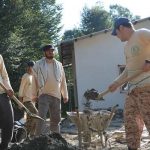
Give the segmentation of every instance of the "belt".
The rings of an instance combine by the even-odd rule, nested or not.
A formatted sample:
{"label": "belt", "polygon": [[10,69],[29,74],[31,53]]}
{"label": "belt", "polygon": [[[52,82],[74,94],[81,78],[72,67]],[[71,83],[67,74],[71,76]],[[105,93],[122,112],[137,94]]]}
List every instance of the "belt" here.
{"label": "belt", "polygon": [[128,84],[128,88],[129,92],[130,92],[135,89],[148,89],[149,88],[150,90],[150,84],[142,85],[138,84],[140,85],[136,85],[129,83]]}
{"label": "belt", "polygon": [[137,87],[136,87],[129,91],[129,93],[141,93],[145,92],[145,91],[150,93],[150,84],[149,86],[145,85],[147,86]]}

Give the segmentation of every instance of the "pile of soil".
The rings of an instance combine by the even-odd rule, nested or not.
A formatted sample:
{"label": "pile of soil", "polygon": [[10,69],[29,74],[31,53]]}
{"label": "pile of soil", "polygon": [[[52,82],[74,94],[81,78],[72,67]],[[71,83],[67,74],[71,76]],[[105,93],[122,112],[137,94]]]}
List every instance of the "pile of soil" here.
{"label": "pile of soil", "polygon": [[68,143],[67,142],[60,134],[56,133],[51,133],[53,134],[46,135],[42,135],[33,139],[34,140],[27,140],[22,143],[18,144],[13,144],[9,150],[79,150],[79,148]]}

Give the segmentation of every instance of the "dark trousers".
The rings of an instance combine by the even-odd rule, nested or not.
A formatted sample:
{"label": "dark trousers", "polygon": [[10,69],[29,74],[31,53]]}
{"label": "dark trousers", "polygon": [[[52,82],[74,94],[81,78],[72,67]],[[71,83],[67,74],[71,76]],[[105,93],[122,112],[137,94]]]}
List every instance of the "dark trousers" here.
{"label": "dark trousers", "polygon": [[13,111],[10,99],[9,98],[6,94],[0,94],[0,123],[1,135],[1,139],[0,150],[7,150],[9,142],[11,141],[13,130],[14,122]]}

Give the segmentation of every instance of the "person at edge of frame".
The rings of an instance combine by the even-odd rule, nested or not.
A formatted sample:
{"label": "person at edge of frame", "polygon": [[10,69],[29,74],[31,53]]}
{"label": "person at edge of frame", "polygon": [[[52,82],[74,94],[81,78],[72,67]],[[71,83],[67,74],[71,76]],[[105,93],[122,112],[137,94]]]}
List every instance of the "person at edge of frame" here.
{"label": "person at edge of frame", "polygon": [[135,30],[134,26],[131,21],[127,18],[119,18],[115,19],[114,23],[114,27],[111,35],[115,36],[121,40],[121,42],[126,42],[124,49],[124,53],[126,58],[126,65],[125,69],[120,76],[115,79],[111,85],[110,83],[109,89],[112,93],[113,92],[118,88],[119,82],[128,77],[130,77],[137,73],[141,71],[142,73],[137,77],[130,81],[129,82],[129,91],[126,97],[124,112],[125,129],[127,145],[128,146],[128,150],[138,150],[140,147],[141,136],[143,131],[144,123],[150,135],[150,30],[143,28],[136,30]]}
{"label": "person at edge of frame", "polygon": [[0,150],[6,150],[8,149],[8,145],[10,142],[12,138],[13,132],[14,123],[14,119],[13,110],[10,98],[13,96],[14,92],[11,86],[9,78],[4,62],[2,55],[0,55],[0,82],[5,86],[7,90],[4,90],[0,85],[0,121],[1,137]]}

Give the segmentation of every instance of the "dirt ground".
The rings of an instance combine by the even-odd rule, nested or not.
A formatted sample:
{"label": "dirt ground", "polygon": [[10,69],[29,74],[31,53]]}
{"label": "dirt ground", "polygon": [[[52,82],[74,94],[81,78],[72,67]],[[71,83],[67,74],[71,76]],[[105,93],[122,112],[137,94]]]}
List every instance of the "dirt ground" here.
{"label": "dirt ground", "polygon": [[[61,135],[50,135],[48,131],[49,131],[49,120],[47,120],[45,131],[49,135],[45,137],[40,137],[26,142],[20,143],[13,145],[10,150],[54,150],[82,150],[127,150],[126,142],[125,137],[125,133],[123,119],[122,115],[120,115],[112,119],[110,124],[106,130],[107,138],[107,143],[106,141],[107,146],[103,147],[102,148],[100,136],[98,136],[98,133],[93,131],[91,135],[91,142],[89,143],[84,143],[82,138],[82,145],[83,146],[79,147],[78,132],[77,126],[71,121],[69,117],[65,118],[62,118],[61,127]],[[150,138],[146,129],[145,127],[144,129],[141,141],[141,148],[138,150],[150,150]]]}
{"label": "dirt ground", "polygon": [[[116,118],[112,120],[110,126],[108,127],[106,133],[107,131],[108,138],[107,147],[103,148],[105,147],[102,148],[100,142],[100,138],[97,133],[93,133],[92,136],[92,140],[90,146],[81,148],[84,150],[127,150],[126,142],[125,137],[125,132],[124,128],[123,119],[121,118]],[[74,123],[70,122],[71,121],[67,119],[65,120],[64,120],[62,125],[61,128],[62,135],[66,140],[67,142],[77,146],[79,145],[78,136],[78,131],[76,126]],[[148,133],[145,127],[144,129],[141,141],[141,148],[138,150],[150,150],[150,136],[149,138]]]}

